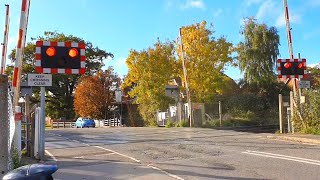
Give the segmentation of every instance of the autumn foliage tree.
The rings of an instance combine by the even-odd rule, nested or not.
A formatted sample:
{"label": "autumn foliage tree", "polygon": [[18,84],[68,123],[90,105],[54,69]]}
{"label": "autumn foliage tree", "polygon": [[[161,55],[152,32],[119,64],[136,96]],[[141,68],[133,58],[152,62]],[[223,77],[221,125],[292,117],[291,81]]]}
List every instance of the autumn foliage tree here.
{"label": "autumn foliage tree", "polygon": [[77,114],[83,117],[88,117],[100,119],[108,118],[111,113],[111,108],[113,107],[115,100],[115,91],[120,81],[120,79],[117,74],[115,74],[113,70],[110,66],[105,72],[99,72],[95,75],[91,76],[83,76],[80,81],[75,91],[74,104],[74,109]]}
{"label": "autumn foliage tree", "polygon": [[[176,49],[179,56],[179,64],[182,64],[181,52],[181,41],[183,43],[184,57],[188,73],[189,85],[192,96],[193,101],[200,102],[209,102],[214,99],[215,95],[219,95],[223,94],[226,89],[228,84],[228,80],[223,73],[226,65],[232,63],[231,53],[233,52],[232,43],[228,42],[226,38],[222,37],[216,39],[213,35],[214,31],[208,28],[206,21],[202,21],[204,22],[183,27],[181,30],[182,40],[177,44]],[[179,70],[182,78],[183,76],[182,67],[180,66]]]}
{"label": "autumn foliage tree", "polygon": [[168,84],[169,80],[173,78],[176,68],[176,60],[174,54],[174,44],[170,42],[163,43],[159,41],[154,44],[154,46],[142,51],[131,50],[129,56],[126,61],[128,68],[128,74],[122,86],[123,89],[129,87],[133,86],[132,90],[129,93],[130,97],[136,98],[136,103],[139,104],[139,111],[146,125],[154,125],[155,121],[155,115],[158,110],[165,110],[168,106],[172,99],[165,96],[165,86]]}

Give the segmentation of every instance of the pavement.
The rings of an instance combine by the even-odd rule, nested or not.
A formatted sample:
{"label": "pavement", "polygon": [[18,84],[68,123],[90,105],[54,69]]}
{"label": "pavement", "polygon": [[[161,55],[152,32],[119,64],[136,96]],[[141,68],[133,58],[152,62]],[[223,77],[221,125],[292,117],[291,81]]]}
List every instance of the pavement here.
{"label": "pavement", "polygon": [[267,135],[266,138],[271,139],[287,141],[289,141],[301,143],[316,144],[314,145],[320,144],[320,135],[301,134],[297,133],[293,134],[289,134],[290,133],[286,134],[281,134]]}

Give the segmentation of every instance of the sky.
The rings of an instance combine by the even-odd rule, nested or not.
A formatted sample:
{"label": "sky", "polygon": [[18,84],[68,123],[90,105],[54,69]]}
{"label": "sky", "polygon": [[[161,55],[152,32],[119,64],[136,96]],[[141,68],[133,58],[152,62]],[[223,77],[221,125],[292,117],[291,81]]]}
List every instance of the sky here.
{"label": "sky", "polygon": [[[27,37],[27,42],[31,41],[31,37],[37,37],[42,35],[46,31],[57,31],[64,34],[77,36],[93,43],[93,45],[114,54],[114,58],[105,61],[106,66],[113,66],[116,72],[121,76],[127,74],[128,70],[125,61],[129,54],[130,49],[141,50],[146,49],[154,44],[158,38],[162,41],[177,39],[180,27],[189,25],[201,22],[205,20],[208,24],[213,23],[215,32],[214,35],[217,38],[223,36],[235,45],[239,43],[243,38],[239,33],[243,24],[243,19],[252,16],[256,18],[259,23],[266,23],[269,27],[273,26],[277,27],[280,37],[280,54],[279,58],[289,58],[288,44],[286,32],[283,2],[282,0],[31,0],[28,28]],[[293,50],[295,58],[299,52],[302,58],[306,58],[308,67],[319,63],[320,43],[320,0],[288,0],[290,20],[292,30]],[[16,47],[20,17],[22,0],[0,0],[0,25],[4,30],[5,12],[5,4],[10,4],[10,25],[8,51]],[[232,78],[236,80],[243,77],[238,68],[228,67],[224,72]],[[3,42],[3,34],[0,34],[0,41]],[[7,64],[12,63],[8,59]]]}

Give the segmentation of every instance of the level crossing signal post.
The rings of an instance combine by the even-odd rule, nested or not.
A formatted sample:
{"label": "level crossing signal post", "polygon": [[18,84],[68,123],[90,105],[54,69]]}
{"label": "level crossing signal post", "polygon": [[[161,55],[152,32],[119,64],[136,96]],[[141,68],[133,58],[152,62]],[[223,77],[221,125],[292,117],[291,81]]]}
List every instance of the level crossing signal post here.
{"label": "level crossing signal post", "polygon": [[[86,62],[85,64],[86,59],[85,52],[85,44],[81,42],[68,42],[46,41],[36,41],[36,59],[35,64],[36,68],[36,72],[40,74],[84,74],[86,70],[85,71]],[[45,145],[45,141],[44,136],[45,138],[45,87],[41,85],[41,95],[40,104],[41,110],[40,115],[39,138],[39,159],[44,160]]]}
{"label": "level crossing signal post", "polygon": [[[291,117],[292,133],[294,133],[293,121],[292,120],[294,113],[294,109],[293,107],[295,103],[294,96],[296,89],[296,79],[306,78],[307,76],[307,72],[306,59],[301,59],[300,57],[297,59],[278,59],[277,62],[278,78],[294,79],[293,88],[292,99],[290,104],[291,110]],[[301,110],[299,101],[300,99],[301,93],[299,93],[298,101],[297,106],[299,106],[299,110],[300,108]],[[280,116],[282,117],[281,113]]]}

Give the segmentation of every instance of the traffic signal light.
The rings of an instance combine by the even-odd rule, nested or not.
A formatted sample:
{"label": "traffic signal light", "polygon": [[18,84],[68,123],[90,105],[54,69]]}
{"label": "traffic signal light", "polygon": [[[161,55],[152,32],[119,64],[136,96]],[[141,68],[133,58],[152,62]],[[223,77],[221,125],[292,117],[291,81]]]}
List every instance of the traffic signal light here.
{"label": "traffic signal light", "polygon": [[85,47],[84,43],[66,42],[57,42],[37,41],[36,46],[36,71],[39,73],[49,73],[53,74],[57,73],[74,74],[85,74],[85,59],[86,61],[85,52]]}
{"label": "traffic signal light", "polygon": [[306,60],[304,59],[278,59],[278,77],[281,78],[305,78],[306,76]]}

